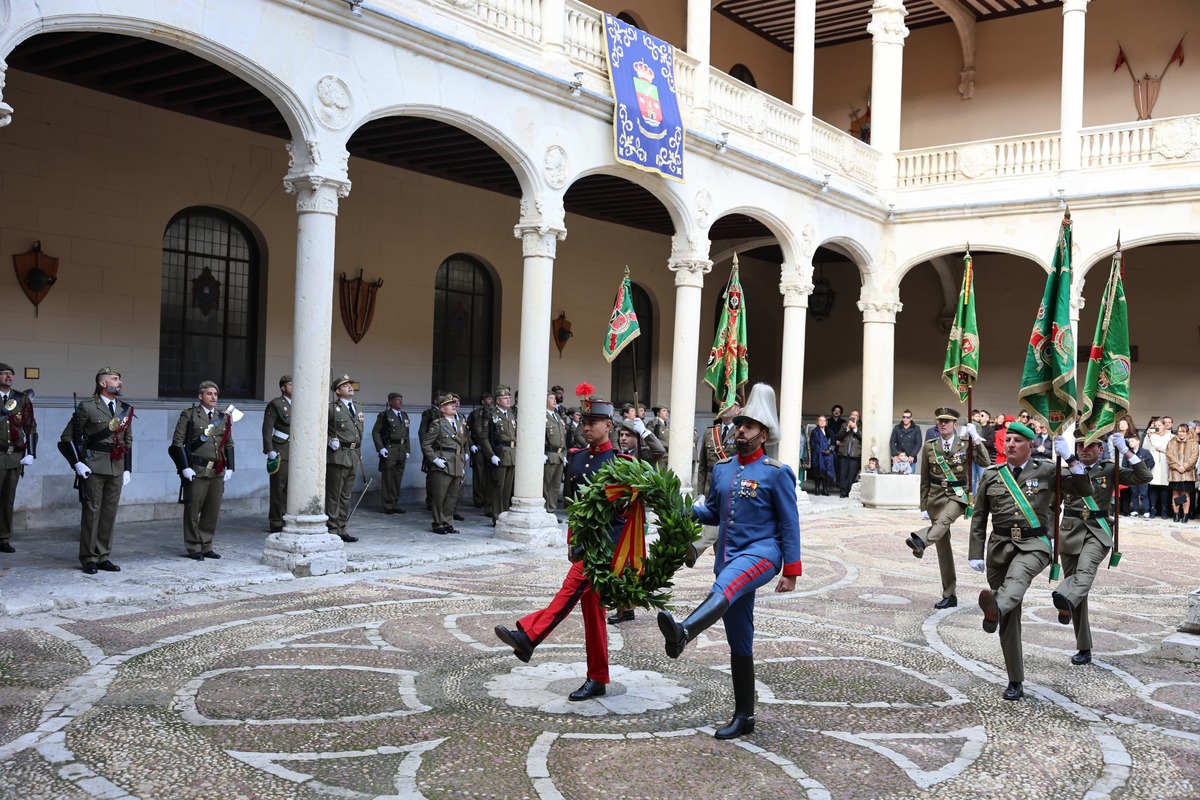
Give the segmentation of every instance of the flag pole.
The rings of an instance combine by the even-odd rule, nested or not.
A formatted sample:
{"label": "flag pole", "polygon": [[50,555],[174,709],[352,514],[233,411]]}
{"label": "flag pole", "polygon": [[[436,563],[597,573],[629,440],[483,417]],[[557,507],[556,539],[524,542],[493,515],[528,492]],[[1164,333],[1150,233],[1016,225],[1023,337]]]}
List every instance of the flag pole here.
{"label": "flag pole", "polygon": [[[632,367],[633,389],[633,402],[635,413],[635,419],[637,416],[637,409],[639,401],[638,394],[637,365],[637,346],[636,344],[637,338],[634,338],[630,343],[632,350]],[[627,264],[624,270],[624,276],[627,280],[630,274],[630,270]],[[632,296],[629,301],[632,303]]]}
{"label": "flag pole", "polygon": [[[1055,512],[1054,517],[1052,548],[1052,561],[1049,580],[1053,581],[1058,580],[1061,574],[1061,568],[1059,562],[1059,514]],[[1062,495],[1061,457],[1056,453],[1055,462],[1055,509],[1061,508]]]}
{"label": "flag pole", "polygon": [[[1113,546],[1112,551],[1115,555],[1120,553],[1119,544],[1119,520],[1121,516],[1120,509],[1120,484],[1121,462],[1120,452],[1115,453],[1116,461],[1114,468],[1113,497],[1109,500],[1113,515]],[[1118,256],[1121,252],[1120,230],[1119,229],[1116,244],[1116,253]]]}
{"label": "flag pole", "polygon": [[1182,36],[1172,54],[1170,59],[1160,75],[1159,80],[1161,81],[1172,64],[1178,59],[1182,65],[1182,43],[1186,33]]}

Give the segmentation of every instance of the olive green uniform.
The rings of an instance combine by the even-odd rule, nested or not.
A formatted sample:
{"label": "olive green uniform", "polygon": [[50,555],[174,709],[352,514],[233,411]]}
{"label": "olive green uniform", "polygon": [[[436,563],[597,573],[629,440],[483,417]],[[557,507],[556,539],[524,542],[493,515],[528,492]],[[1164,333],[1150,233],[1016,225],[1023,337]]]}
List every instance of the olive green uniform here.
{"label": "olive green uniform", "polygon": [[[423,456],[429,465],[428,482],[430,487],[431,509],[433,516],[432,529],[437,532],[453,527],[453,521],[465,472],[466,455],[468,450],[468,435],[465,422],[457,417],[448,417],[439,415],[429,422],[420,437]],[[440,467],[433,462],[438,458],[445,460],[445,467]]]}
{"label": "olive green uniform", "polygon": [[272,451],[277,452],[280,464],[278,470],[269,476],[269,525],[271,533],[282,531],[284,524],[283,516],[286,511],[288,466],[290,447],[290,420],[291,400],[282,395],[268,402],[265,409],[262,429],[263,449],[264,455]]}
{"label": "olive green uniform", "polygon": [[656,437],[664,449],[663,457],[655,461],[655,467],[664,472],[667,468],[668,460],[666,456],[669,454],[669,423],[656,416],[646,425],[651,434]]}
{"label": "olive green uniform", "polygon": [[547,512],[553,513],[557,508],[560,493],[563,487],[563,478],[567,449],[567,428],[562,418],[556,411],[548,409],[546,413],[545,436],[545,454],[543,491]]}
{"label": "olive green uniform", "polygon": [[227,414],[216,410],[210,413],[201,405],[196,405],[181,412],[172,437],[172,455],[179,470],[189,467],[196,472],[191,482],[184,479],[182,487],[184,499],[183,529],[185,546],[189,555],[213,552],[213,540],[223,497],[226,470],[234,471],[232,422]]}
{"label": "olive green uniform", "polygon": [[476,449],[471,455],[472,475],[472,493],[474,506],[483,508],[486,515],[491,516],[490,504],[491,494],[490,489],[491,465],[485,452],[483,443],[487,437],[489,408],[478,407],[468,415],[467,422],[470,445]]}
{"label": "olive green uniform", "polygon": [[0,544],[8,544],[12,535],[15,498],[17,486],[24,472],[24,467],[20,462],[26,454],[36,456],[36,435],[37,427],[32,403],[23,393],[12,391],[6,396],[0,396]]}
{"label": "olive green uniform", "polygon": [[492,465],[491,496],[491,515],[494,521],[510,507],[513,495],[516,452],[517,417],[515,408],[504,409],[494,406],[488,415],[488,435],[485,439],[485,447],[481,447],[490,464],[493,455],[498,457],[500,463]]}
{"label": "olive green uniform", "polygon": [[380,456],[379,467],[381,474],[381,499],[382,511],[386,514],[403,510],[399,508],[399,496],[405,468],[410,451],[410,436],[409,417],[403,410],[397,411],[387,406],[378,416],[372,430],[372,440],[377,452],[387,449],[387,457]]}
{"label": "olive green uniform", "polygon": [[[969,437],[956,435],[947,444],[940,435],[924,443],[921,468],[920,511],[927,512],[931,525],[913,533],[927,545],[934,545],[936,549],[942,586],[942,598],[956,597],[957,589],[954,557],[949,534],[951,525],[966,512],[970,499],[969,479],[972,462],[985,467],[992,463],[984,442],[972,445]],[[937,462],[939,456],[951,469],[952,477],[947,478],[945,472]]]}
{"label": "olive green uniform", "polygon": [[330,441],[338,439],[339,449],[326,448],[326,487],[325,508],[328,531],[343,538],[347,537],[346,526],[350,511],[350,503],[353,487],[360,462],[364,418],[356,403],[352,411],[340,398],[335,398],[330,404],[328,416],[328,437]]}
{"label": "olive green uniform", "polygon": [[[69,463],[83,462],[91,471],[90,477],[81,479],[85,496],[81,516],[79,559],[82,565],[110,560],[114,526],[123,485],[123,472],[131,471],[133,442],[132,421],[133,408],[118,398],[114,399],[115,415],[103,398],[96,396],[79,403],[72,418],[67,423],[60,438],[61,443],[73,448],[73,456],[67,456]],[[82,442],[74,442],[76,425],[80,431]],[[110,423],[123,429],[115,431],[110,428]]]}

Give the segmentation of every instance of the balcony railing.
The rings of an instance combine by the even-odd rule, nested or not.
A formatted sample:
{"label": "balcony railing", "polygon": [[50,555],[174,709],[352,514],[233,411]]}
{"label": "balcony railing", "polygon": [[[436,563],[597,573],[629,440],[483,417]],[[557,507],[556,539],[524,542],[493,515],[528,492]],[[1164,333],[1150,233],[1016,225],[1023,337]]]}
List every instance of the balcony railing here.
{"label": "balcony railing", "polygon": [[1148,163],[1154,161],[1154,121],[1148,120],[1139,122],[1104,126],[1085,129],[1081,137],[1081,162],[1083,167],[1100,167],[1131,164]]}
{"label": "balcony railing", "polygon": [[1006,177],[1054,172],[1060,168],[1060,137],[1057,131],[1016,137],[1008,137],[940,147],[904,151],[897,154],[898,188],[925,187],[983,178]]}
{"label": "balcony railing", "polygon": [[880,158],[880,153],[853,136],[815,117],[812,121],[812,157],[815,164],[850,178],[872,189],[877,183]]}

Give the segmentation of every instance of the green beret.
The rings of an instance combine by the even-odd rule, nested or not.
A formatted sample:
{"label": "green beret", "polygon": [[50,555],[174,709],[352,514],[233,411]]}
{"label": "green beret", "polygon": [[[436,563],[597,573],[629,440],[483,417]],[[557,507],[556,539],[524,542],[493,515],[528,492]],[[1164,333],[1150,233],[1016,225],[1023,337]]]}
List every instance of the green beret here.
{"label": "green beret", "polygon": [[209,380],[205,380],[200,383],[198,387],[198,393],[202,393],[204,391],[208,389],[216,389],[219,393],[219,386],[214,382]]}
{"label": "green beret", "polygon": [[388,394],[388,401],[396,399],[402,399],[402,395],[396,392],[392,392]]}
{"label": "green beret", "polygon": [[1035,438],[1036,436],[1035,432],[1029,427],[1019,422],[1011,422],[1006,426],[1007,433],[1015,433],[1031,440]]}
{"label": "green beret", "polygon": [[292,382],[292,376],[289,374],[285,374],[280,377],[279,382],[280,387]]}

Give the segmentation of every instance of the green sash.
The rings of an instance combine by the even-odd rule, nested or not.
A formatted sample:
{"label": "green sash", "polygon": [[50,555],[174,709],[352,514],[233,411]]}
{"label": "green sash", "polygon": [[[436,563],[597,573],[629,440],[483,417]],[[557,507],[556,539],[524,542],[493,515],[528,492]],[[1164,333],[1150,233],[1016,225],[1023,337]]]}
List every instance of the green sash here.
{"label": "green sash", "polygon": [[[1097,513],[1093,518],[1097,521],[1102,529],[1111,537],[1112,533],[1111,529],[1106,519],[1103,515]],[[1087,508],[1092,512],[1100,512],[1099,508],[1092,496],[1084,496],[1082,499]]]}
{"label": "green sash", "polygon": [[[1038,529],[1042,527],[1039,519],[1018,485],[1009,465],[1007,463],[1000,466],[998,471],[1006,489],[1026,519],[1031,529]],[[1050,540],[1044,535],[1038,536],[1050,546]]]}
{"label": "green sash", "polygon": [[[940,444],[940,436],[939,441],[935,441],[931,446],[935,463],[942,471],[946,482],[952,482],[957,480],[950,466],[945,459]],[[973,505],[965,487],[960,485],[950,487],[957,498],[966,505],[965,517],[969,519],[973,514]]]}

